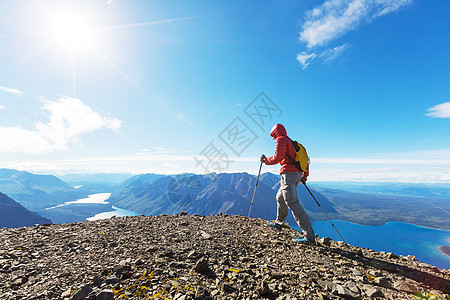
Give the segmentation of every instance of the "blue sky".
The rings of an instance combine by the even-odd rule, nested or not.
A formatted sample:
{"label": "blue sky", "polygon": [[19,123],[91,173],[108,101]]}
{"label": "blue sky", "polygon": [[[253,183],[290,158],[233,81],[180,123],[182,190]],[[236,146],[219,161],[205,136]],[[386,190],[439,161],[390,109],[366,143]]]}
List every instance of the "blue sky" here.
{"label": "blue sky", "polygon": [[[183,172],[258,172],[260,154],[273,155],[274,144],[268,134],[274,123],[284,123],[290,136],[305,144],[311,157],[311,180],[450,182],[450,44],[449,1],[402,0],[255,1],[198,1],[191,3],[184,1],[35,1],[5,0],[0,3],[0,110],[0,166],[42,173],[62,174],[76,172],[178,173]],[[277,171],[277,167],[264,167],[264,171]]]}

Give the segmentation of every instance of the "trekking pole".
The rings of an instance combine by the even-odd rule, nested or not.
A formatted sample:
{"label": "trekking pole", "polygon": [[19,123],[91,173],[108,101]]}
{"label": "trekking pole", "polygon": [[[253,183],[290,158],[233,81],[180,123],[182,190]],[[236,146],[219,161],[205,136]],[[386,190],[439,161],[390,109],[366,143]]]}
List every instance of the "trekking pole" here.
{"label": "trekking pole", "polygon": [[315,201],[319,207],[328,219],[331,224],[338,234],[342,240],[344,243],[345,241],[337,229],[332,222],[319,203],[313,195],[312,193],[306,184],[304,184],[304,185]]}
{"label": "trekking pole", "polygon": [[255,196],[257,187],[259,180],[261,170],[263,162],[261,162],[259,169],[259,170],[256,183],[252,199],[250,208],[249,212],[248,217],[250,217],[250,214],[252,209],[253,203]]}

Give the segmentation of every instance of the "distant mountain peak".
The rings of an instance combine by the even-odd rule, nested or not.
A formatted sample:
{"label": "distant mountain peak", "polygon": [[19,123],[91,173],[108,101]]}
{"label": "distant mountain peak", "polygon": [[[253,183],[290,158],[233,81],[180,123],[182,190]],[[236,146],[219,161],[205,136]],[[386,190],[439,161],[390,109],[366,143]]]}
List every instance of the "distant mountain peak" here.
{"label": "distant mountain peak", "polygon": [[41,224],[52,223],[51,220],[42,217],[37,214],[30,211],[17,202],[10,198],[6,195],[0,192],[0,227],[15,227],[32,226],[36,224]]}

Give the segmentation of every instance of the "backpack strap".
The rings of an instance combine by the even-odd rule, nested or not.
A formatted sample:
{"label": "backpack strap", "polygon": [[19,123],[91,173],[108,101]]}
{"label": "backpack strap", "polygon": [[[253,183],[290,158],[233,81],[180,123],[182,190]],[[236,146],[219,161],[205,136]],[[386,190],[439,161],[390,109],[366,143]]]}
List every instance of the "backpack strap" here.
{"label": "backpack strap", "polygon": [[[288,149],[287,148],[286,155],[288,158],[291,164],[295,166],[300,172],[304,172],[303,170],[299,169],[295,162],[295,160],[291,157],[290,157],[288,153]],[[294,150],[294,154],[295,154],[295,150],[294,141],[288,137],[286,136]]]}

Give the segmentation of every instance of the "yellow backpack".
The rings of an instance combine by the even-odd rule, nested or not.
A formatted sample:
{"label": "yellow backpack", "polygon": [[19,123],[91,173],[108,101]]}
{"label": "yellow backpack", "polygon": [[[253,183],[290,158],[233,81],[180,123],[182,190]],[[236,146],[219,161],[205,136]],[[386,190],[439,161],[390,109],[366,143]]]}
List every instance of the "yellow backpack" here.
{"label": "yellow backpack", "polygon": [[291,140],[293,144],[295,152],[295,156],[296,157],[292,158],[288,155],[287,155],[293,165],[294,164],[300,171],[304,172],[307,172],[309,168],[310,160],[306,151],[306,149],[303,145],[296,141]]}

